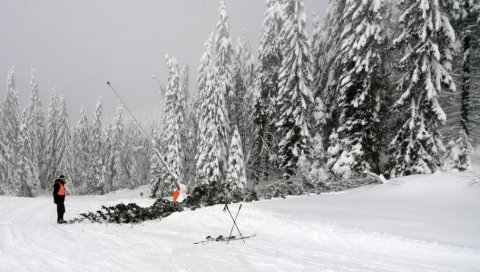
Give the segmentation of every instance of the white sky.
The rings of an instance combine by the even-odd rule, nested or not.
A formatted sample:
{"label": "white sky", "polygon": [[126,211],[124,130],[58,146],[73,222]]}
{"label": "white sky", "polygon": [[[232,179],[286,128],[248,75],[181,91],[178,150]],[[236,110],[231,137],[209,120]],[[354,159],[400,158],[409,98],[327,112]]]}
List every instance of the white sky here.
{"label": "white sky", "polygon": [[[190,79],[195,81],[198,62],[204,49],[203,44],[215,27],[218,17],[218,0],[41,0],[18,0],[12,1],[0,0],[0,78],[6,78],[9,67],[16,65],[17,87],[23,106],[29,95],[30,66],[33,64],[36,70],[43,104],[47,106],[49,96],[53,87],[65,94],[72,124],[76,122],[82,105],[90,114],[98,97],[102,96],[105,119],[109,120],[118,102],[105,84],[107,80],[111,81],[133,111],[149,111],[155,107],[159,97],[156,83],[150,76],[157,75],[163,79],[166,79],[165,54],[174,55],[181,64],[189,64],[191,70]],[[227,10],[229,15],[232,39],[235,44],[245,27],[248,31],[253,53],[256,53],[265,7],[265,0],[226,0]],[[303,0],[311,22],[312,11],[321,16],[325,14],[328,0]],[[5,80],[0,87],[0,97],[2,105],[6,93]]]}

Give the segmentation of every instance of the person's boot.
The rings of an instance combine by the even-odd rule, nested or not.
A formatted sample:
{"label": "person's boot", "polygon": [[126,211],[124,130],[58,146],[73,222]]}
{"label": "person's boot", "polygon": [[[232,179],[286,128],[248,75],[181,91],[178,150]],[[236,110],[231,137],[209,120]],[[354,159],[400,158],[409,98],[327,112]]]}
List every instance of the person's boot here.
{"label": "person's boot", "polygon": [[60,219],[56,222],[59,224],[65,224],[68,222],[63,219]]}

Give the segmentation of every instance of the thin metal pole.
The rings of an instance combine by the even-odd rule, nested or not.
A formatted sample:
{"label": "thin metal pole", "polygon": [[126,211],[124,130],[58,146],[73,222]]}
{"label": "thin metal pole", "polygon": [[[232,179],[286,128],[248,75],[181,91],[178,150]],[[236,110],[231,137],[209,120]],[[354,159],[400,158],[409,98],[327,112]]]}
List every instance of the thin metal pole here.
{"label": "thin metal pole", "polygon": [[244,237],[243,236],[240,231],[237,224],[236,223],[235,219],[234,219],[232,214],[231,213],[227,204],[226,203],[224,210],[225,208],[228,212],[230,216],[233,221],[234,225],[238,231],[244,243],[245,243]]}
{"label": "thin metal pole", "polygon": [[[115,95],[120,101],[136,124],[139,130],[146,139],[148,138],[142,127],[140,125],[138,121],[129,109],[121,97],[116,91],[109,81],[107,81],[107,84]],[[178,176],[172,171],[164,160],[161,154],[161,153],[156,147],[152,146],[152,148],[157,156],[161,161],[167,170],[172,176],[174,178],[175,182],[176,185],[179,190],[181,189],[180,184],[178,180]]]}
{"label": "thin metal pole", "polygon": [[[228,238],[227,244],[229,243],[235,224],[234,226],[233,224]],[[241,203],[238,210],[234,221],[236,221],[238,217],[240,211],[242,207],[242,205]]]}

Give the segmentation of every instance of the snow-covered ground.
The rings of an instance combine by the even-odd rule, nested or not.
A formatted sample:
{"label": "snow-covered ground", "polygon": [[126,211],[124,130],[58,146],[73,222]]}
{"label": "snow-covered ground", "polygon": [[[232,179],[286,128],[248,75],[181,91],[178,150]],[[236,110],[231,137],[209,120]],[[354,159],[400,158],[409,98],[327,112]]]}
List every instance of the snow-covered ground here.
{"label": "snow-covered ground", "polygon": [[[255,238],[248,239],[245,244],[241,241],[200,245],[192,244],[208,235],[228,234],[231,226],[230,216],[222,211],[222,205],[174,214],[160,221],[152,221],[137,225],[89,224],[56,225],[56,209],[50,197],[26,198],[0,197],[0,271],[230,271],[464,271],[480,271],[480,177],[473,173],[443,173],[434,175],[413,176],[391,181],[386,184],[361,188],[347,192],[270,200],[244,204],[238,219],[240,229],[244,235],[257,234]],[[139,197],[146,188],[131,191],[127,190],[103,196],[70,196],[66,202],[68,220],[83,211],[93,211],[104,205],[133,201],[143,205],[150,205],[154,200]],[[239,204],[229,206],[235,212]]]}

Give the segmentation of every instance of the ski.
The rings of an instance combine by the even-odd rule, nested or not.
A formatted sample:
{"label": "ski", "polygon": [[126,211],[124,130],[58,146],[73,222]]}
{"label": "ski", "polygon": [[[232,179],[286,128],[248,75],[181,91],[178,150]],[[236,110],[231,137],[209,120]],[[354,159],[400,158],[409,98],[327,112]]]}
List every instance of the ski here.
{"label": "ski", "polygon": [[[206,244],[214,242],[225,242],[238,240],[242,240],[242,237],[240,236],[229,236],[231,237],[221,235],[217,237],[207,236],[205,240],[197,242],[192,243],[195,244]],[[243,239],[245,239],[252,238],[256,236],[256,234],[252,234],[254,235],[244,236],[243,235]]]}

